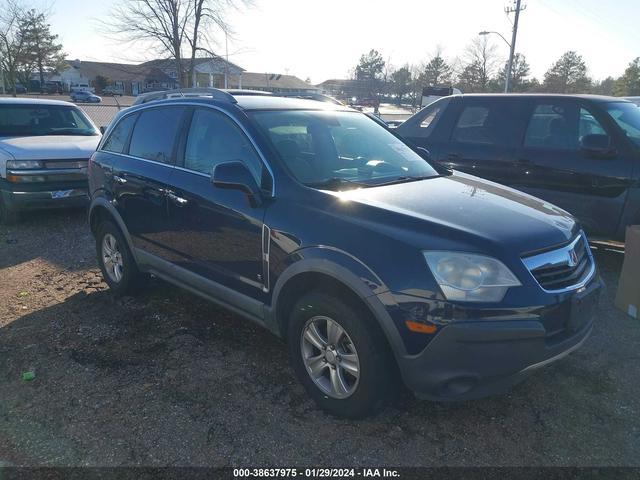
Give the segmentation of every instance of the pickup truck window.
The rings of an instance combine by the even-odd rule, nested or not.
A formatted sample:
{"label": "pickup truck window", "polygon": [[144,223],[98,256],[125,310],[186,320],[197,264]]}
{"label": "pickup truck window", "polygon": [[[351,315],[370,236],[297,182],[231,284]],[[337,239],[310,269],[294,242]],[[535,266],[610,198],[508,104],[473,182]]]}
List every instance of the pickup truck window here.
{"label": "pickup truck window", "polygon": [[78,135],[87,136],[98,135],[97,131],[83,113],[77,107],[62,105],[45,105],[27,104],[21,105],[8,104],[0,106],[0,136],[35,136],[58,135]]}
{"label": "pickup truck window", "polygon": [[537,104],[530,118],[524,141],[525,147],[562,150],[578,150],[582,137],[591,134],[607,134],[600,123],[589,110],[576,104],[559,103]]}
{"label": "pickup truck window", "polygon": [[640,147],[640,107],[632,103],[622,102],[614,102],[606,104],[606,110],[611,116],[622,130],[626,133],[627,137],[637,146]]}

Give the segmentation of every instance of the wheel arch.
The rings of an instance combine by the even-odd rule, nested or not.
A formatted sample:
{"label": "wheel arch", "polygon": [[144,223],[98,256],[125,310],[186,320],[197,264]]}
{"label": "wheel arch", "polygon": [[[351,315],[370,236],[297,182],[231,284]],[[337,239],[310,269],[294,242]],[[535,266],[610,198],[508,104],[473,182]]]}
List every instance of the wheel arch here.
{"label": "wheel arch", "polygon": [[271,330],[286,340],[290,310],[303,293],[316,289],[328,291],[357,304],[367,311],[383,333],[394,355],[402,355],[406,354],[404,344],[396,327],[380,297],[384,293],[388,291],[385,285],[375,276],[376,281],[370,278],[371,272],[360,262],[350,256],[334,251],[330,256],[334,258],[304,258],[290,265],[278,278],[273,290],[271,310],[268,316]]}
{"label": "wheel arch", "polygon": [[126,240],[129,250],[136,261],[137,261],[136,252],[134,248],[128,231],[122,218],[114,206],[104,198],[99,197],[92,200],[89,210],[88,221],[92,234],[96,234],[97,228],[101,221],[108,220],[113,221],[120,230]]}

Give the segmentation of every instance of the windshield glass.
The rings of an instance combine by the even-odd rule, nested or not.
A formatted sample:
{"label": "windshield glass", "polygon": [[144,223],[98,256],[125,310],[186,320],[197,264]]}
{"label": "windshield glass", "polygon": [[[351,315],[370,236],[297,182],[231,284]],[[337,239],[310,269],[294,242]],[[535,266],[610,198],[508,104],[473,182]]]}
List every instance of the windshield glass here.
{"label": "windshield glass", "polygon": [[377,123],[360,113],[352,112],[283,110],[279,111],[258,111],[251,115],[269,139],[290,171],[300,182],[313,187],[338,190],[400,182],[432,177],[439,175],[431,165],[400,140]]}
{"label": "windshield glass", "polygon": [[634,143],[636,146],[640,147],[640,107],[632,103],[622,102],[618,102],[614,103],[608,103],[606,106],[606,110]]}
{"label": "windshield glass", "polygon": [[6,105],[0,105],[0,136],[32,136],[55,135],[97,135],[98,133],[80,110],[71,106],[59,105]]}

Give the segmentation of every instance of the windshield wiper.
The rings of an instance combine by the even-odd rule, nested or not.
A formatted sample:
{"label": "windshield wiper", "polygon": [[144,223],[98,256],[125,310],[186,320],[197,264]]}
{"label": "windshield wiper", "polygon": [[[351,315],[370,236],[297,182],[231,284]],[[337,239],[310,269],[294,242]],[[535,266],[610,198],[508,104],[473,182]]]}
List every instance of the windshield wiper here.
{"label": "windshield wiper", "polygon": [[417,181],[435,178],[439,177],[439,175],[432,175],[426,176],[402,176],[386,182],[376,183],[368,186],[379,186],[390,185],[408,182]]}
{"label": "windshield wiper", "polygon": [[305,185],[313,188],[326,189],[335,189],[342,186],[365,187],[369,187],[372,185],[364,183],[346,179],[341,177],[333,177],[317,182],[311,182],[305,183]]}

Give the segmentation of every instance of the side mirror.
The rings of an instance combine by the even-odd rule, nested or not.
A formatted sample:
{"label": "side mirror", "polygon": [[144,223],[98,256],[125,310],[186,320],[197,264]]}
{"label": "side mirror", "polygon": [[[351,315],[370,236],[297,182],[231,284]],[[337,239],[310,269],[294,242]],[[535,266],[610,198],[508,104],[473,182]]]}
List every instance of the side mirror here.
{"label": "side mirror", "polygon": [[99,131],[100,131],[102,135],[104,135],[107,129],[107,127],[105,126],[101,126],[99,127]]}
{"label": "side mirror", "polygon": [[432,159],[431,154],[429,150],[423,147],[417,147],[418,152],[420,156],[424,159],[429,162],[431,162]]}
{"label": "side mirror", "polygon": [[617,152],[613,144],[610,136],[603,134],[588,134],[583,137],[580,143],[580,149],[586,154],[594,157],[607,158],[615,156]]}
{"label": "side mirror", "polygon": [[244,163],[239,161],[233,161],[217,164],[214,168],[212,176],[212,181],[213,185],[219,188],[240,190],[248,196],[252,206],[259,206],[262,202],[262,198],[260,189],[252,174]]}

